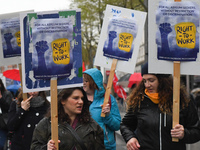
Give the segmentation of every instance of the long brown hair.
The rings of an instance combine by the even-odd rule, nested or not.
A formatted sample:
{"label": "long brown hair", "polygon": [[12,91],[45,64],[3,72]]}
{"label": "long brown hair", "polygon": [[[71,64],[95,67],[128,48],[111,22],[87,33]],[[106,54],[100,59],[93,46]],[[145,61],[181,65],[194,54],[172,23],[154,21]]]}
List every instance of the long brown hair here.
{"label": "long brown hair", "polygon": [[[160,109],[161,112],[172,113],[173,103],[173,80],[172,76],[166,77],[161,76],[157,76],[155,75],[158,79],[159,84],[157,89],[159,98],[160,100],[158,105]],[[144,81],[142,80],[140,84],[131,92],[127,99],[127,100],[128,109],[134,109],[132,110],[138,109],[140,108],[141,102],[142,101],[144,100],[145,90]],[[180,91],[180,95],[181,107],[183,110],[187,105],[188,107],[189,100],[190,102],[189,96],[184,85],[181,83]]]}
{"label": "long brown hair", "polygon": [[66,122],[70,123],[71,122],[70,118],[67,113],[65,113],[62,103],[62,101],[67,101],[68,99],[72,94],[75,90],[80,90],[83,94],[83,103],[84,101],[83,108],[81,114],[78,115],[78,118],[80,122],[85,123],[89,121],[91,117],[90,116],[89,109],[89,105],[86,93],[85,92],[82,88],[78,87],[73,87],[75,88],[71,88],[63,89],[58,95],[58,120],[61,122]]}

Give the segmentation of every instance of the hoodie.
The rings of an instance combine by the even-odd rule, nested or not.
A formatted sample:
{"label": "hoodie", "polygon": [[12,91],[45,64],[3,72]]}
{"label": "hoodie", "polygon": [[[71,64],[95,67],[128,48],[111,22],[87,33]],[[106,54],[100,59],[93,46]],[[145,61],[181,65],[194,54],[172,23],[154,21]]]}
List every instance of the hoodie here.
{"label": "hoodie", "polygon": [[90,75],[96,84],[98,86],[99,90],[95,90],[94,94],[94,98],[92,104],[91,104],[89,109],[92,117],[102,128],[104,131],[104,142],[106,149],[107,150],[116,150],[115,131],[119,130],[120,126],[121,118],[119,110],[117,103],[115,99],[112,95],[110,95],[111,103],[111,108],[110,113],[107,117],[107,114],[105,117],[101,117],[101,109],[102,111],[101,105],[103,104],[104,100],[105,90],[103,84],[103,77],[101,73],[98,69],[94,68],[84,71],[83,73]]}

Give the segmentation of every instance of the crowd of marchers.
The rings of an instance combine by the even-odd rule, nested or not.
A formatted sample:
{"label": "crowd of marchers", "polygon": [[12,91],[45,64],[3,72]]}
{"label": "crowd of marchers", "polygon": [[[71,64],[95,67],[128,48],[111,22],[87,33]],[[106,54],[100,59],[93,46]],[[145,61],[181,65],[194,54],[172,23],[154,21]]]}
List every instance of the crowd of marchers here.
{"label": "crowd of marchers", "polygon": [[[0,150],[54,150],[58,149],[63,150],[116,150],[116,140],[115,132],[120,129],[121,135],[126,143],[127,150],[175,150],[177,149],[186,150],[186,145],[200,141],[200,123],[195,100],[186,90],[185,86],[181,83],[180,90],[180,102],[179,123],[172,127],[173,117],[173,79],[171,75],[165,74],[153,74],[148,72],[148,62],[142,68],[142,81],[133,88],[125,101],[127,105],[127,110],[125,116],[121,118],[117,102],[114,96],[110,94],[108,103],[104,105],[104,99],[106,91],[103,82],[103,74],[96,68],[89,69],[83,72],[83,87],[73,87],[59,90],[57,97],[58,110],[58,141],[53,141],[51,130],[52,126],[51,121],[51,106],[44,91],[33,92],[27,93],[27,99],[24,100],[22,90],[16,98],[6,89],[1,79],[0,82]],[[176,143],[171,139],[177,139]]]}

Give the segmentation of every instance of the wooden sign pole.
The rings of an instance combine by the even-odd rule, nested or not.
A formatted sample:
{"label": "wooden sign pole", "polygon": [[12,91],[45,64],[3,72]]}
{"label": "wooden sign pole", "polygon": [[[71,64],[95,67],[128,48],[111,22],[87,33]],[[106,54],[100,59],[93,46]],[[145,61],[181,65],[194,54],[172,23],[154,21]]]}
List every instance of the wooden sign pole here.
{"label": "wooden sign pole", "polygon": [[58,143],[58,111],[57,96],[57,80],[56,78],[52,78],[51,81],[51,85],[50,83],[51,89],[51,129],[52,139],[55,143],[55,145],[57,149],[58,150],[59,150]]}
{"label": "wooden sign pole", "polygon": [[[179,61],[174,61],[176,62],[173,62],[174,67],[173,86],[173,119],[172,126],[174,129],[175,125],[179,124],[179,118],[180,102],[180,63]],[[177,138],[172,138],[173,143],[174,142],[178,142],[180,140]],[[176,2],[180,2],[182,0],[173,0]]]}
{"label": "wooden sign pole", "polygon": [[[174,62],[174,70],[173,85],[173,125],[172,125],[174,129],[175,125],[179,124],[179,117],[180,101],[180,62],[178,61],[176,62]],[[178,142],[180,140],[177,138],[172,138],[173,143],[174,142]]]}
{"label": "wooden sign pole", "polygon": [[[22,68],[21,64],[18,64],[19,68],[20,77],[21,83],[21,88],[22,92],[23,92],[23,88],[22,77]],[[23,98],[23,100],[25,100],[29,97],[27,97],[27,93],[23,93]]]}
{"label": "wooden sign pole", "polygon": [[[104,99],[103,108],[104,108],[107,103],[108,105],[109,99],[109,98],[111,91],[113,80],[114,75],[117,63],[117,59],[113,59],[112,64],[110,71],[110,72],[107,85]],[[105,115],[102,111],[101,116],[101,117],[105,117]]]}

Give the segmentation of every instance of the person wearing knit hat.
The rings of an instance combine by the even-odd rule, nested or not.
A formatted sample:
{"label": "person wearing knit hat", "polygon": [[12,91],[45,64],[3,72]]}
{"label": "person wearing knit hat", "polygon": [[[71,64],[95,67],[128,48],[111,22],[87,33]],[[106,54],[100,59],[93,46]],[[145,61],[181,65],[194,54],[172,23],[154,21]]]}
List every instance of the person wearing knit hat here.
{"label": "person wearing knit hat", "polygon": [[156,76],[168,77],[171,75],[169,74],[161,74],[149,73],[148,68],[148,62],[146,62],[142,67],[141,73],[142,77],[144,74],[154,74]]}
{"label": "person wearing knit hat", "polygon": [[[173,118],[172,120],[173,88],[173,79],[171,75],[148,73],[148,63],[143,65],[141,72],[143,79],[136,89],[132,91],[127,99],[128,110],[121,122],[120,127],[120,131],[127,145],[128,150],[167,150],[175,150],[177,149],[186,150],[186,144],[190,143],[194,143],[200,140],[200,123],[197,111],[195,108],[194,103],[190,101],[189,96],[184,85],[181,85],[180,92],[180,123],[176,125],[173,129],[172,126]],[[171,138],[177,138],[180,140],[177,142],[173,142]]]}
{"label": "person wearing knit hat", "polygon": [[148,74],[148,63],[145,63],[142,67],[141,74],[143,77],[144,74]]}

